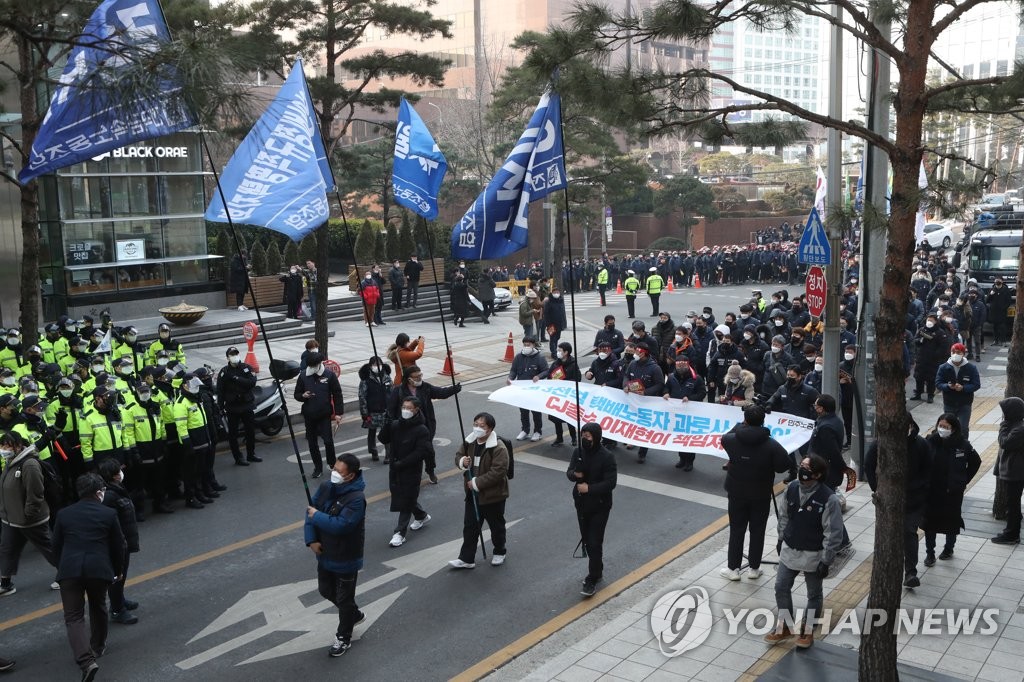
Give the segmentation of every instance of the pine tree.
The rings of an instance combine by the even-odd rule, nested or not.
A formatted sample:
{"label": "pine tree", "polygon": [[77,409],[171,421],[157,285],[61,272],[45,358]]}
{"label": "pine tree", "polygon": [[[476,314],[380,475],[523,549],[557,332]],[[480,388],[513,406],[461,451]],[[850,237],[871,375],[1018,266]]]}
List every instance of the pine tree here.
{"label": "pine tree", "polygon": [[304,262],[300,262],[299,249],[297,243],[291,240],[289,240],[283,252],[283,263],[285,268],[295,265],[304,265]]}
{"label": "pine tree", "polygon": [[268,274],[276,274],[281,273],[284,269],[281,251],[276,240],[272,240],[266,249],[267,270]]}
{"label": "pine tree", "polygon": [[373,263],[375,259],[376,239],[376,234],[369,220],[365,220],[357,229],[353,223],[352,228],[358,230],[355,242],[355,253],[357,265],[367,266]]}
{"label": "pine tree", "polygon": [[398,232],[395,223],[392,219],[388,224],[386,231],[385,244],[385,251],[387,258],[387,262],[391,262],[402,259]]}
{"label": "pine tree", "polygon": [[416,247],[410,222],[410,217],[408,212],[403,212],[401,224],[399,231],[399,257],[403,262],[416,253]]}
{"label": "pine tree", "polygon": [[387,251],[386,244],[387,240],[384,232],[379,231],[375,231],[374,262],[380,264],[387,262]]}
{"label": "pine tree", "polygon": [[316,251],[319,232],[314,232],[303,238],[298,247],[299,257],[303,265],[308,261],[316,261]]}
{"label": "pine tree", "polygon": [[264,276],[269,274],[267,252],[260,241],[256,241],[253,245],[250,255],[253,273],[256,276]]}

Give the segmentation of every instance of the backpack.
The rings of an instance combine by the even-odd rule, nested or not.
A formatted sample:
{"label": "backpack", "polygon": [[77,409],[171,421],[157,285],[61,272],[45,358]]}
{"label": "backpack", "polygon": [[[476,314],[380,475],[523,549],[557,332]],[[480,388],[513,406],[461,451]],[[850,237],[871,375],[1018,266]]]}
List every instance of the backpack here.
{"label": "backpack", "polygon": [[[44,498],[52,515],[63,506],[64,496],[63,485],[60,478],[52,464],[44,460],[39,460],[36,455],[30,456],[39,462],[42,473],[44,486]],[[19,472],[24,464],[23,460],[18,466]]]}
{"label": "backpack", "polygon": [[507,479],[512,480],[514,477],[514,469],[513,448],[512,441],[508,438],[499,436],[499,440],[505,445],[509,459],[507,471]]}

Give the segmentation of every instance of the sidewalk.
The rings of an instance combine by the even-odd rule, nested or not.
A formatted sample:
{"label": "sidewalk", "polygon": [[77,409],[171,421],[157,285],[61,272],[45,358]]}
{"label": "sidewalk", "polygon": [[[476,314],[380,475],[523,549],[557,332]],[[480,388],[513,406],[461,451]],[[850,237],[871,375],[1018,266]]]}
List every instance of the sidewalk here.
{"label": "sidewalk", "polygon": [[[741,625],[738,634],[729,635],[723,609],[775,609],[774,585],[775,565],[763,565],[761,579],[730,582],[718,574],[726,564],[727,516],[713,525],[720,531],[676,552],[676,558],[642,580],[631,582],[629,576],[604,587],[593,599],[605,601],[584,616],[569,623],[490,675],[494,680],[702,680],[856,680],[859,639],[847,630],[817,638],[810,651],[795,650],[793,641],[772,648]],[[1024,647],[1024,566],[1018,563],[1023,556],[1019,547],[990,544],[989,538],[1003,528],[989,513],[996,483],[991,471],[998,449],[996,439],[1001,415],[998,405],[1005,387],[1005,373],[983,377],[984,388],[977,395],[972,415],[971,440],[984,461],[965,498],[964,512],[967,529],[957,540],[954,557],[928,568],[919,563],[920,588],[903,590],[902,606],[909,608],[998,608],[996,634],[899,634],[897,645],[902,679],[1024,680],[1019,651]],[[862,614],[866,605],[873,554],[874,510],[866,481],[847,496],[848,509],[843,518],[857,552],[846,566],[825,581],[825,609],[832,609],[834,627],[843,609],[855,608]],[[696,648],[671,658],[663,654],[651,629],[650,614],[659,598],[668,591],[701,586],[709,595],[713,624],[706,640]],[[926,432],[942,412],[940,400],[936,404],[910,403],[912,414]],[[770,520],[765,545],[767,558],[772,560],[777,537],[774,514]],[[797,579],[793,606],[803,609],[807,601],[803,580]],[[995,353],[997,362],[1005,362],[1006,348]],[[923,539],[919,559],[924,559]]]}

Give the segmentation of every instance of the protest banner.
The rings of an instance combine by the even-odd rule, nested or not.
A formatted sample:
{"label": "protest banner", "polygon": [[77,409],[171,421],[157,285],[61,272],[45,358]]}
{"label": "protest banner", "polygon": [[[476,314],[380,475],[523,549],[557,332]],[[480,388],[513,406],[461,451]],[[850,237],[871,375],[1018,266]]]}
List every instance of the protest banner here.
{"label": "protest banner", "polygon": [[[721,437],[743,419],[742,408],[703,402],[685,402],[623,392],[618,389],[582,383],[579,388],[579,411],[576,406],[576,388],[573,382],[544,380],[539,382],[517,381],[492,393],[490,400],[554,416],[575,425],[578,411],[581,423],[595,422],[601,425],[604,437],[618,442],[656,449],[699,453],[728,458],[721,445]],[[773,412],[766,416],[765,425],[777,441],[789,452],[795,451],[811,438],[814,421],[779,412]]]}

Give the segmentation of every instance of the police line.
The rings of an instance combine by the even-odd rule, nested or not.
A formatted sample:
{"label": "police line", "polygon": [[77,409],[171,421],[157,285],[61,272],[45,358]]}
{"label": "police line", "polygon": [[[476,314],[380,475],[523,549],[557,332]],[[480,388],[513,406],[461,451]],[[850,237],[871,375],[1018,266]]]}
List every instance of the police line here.
{"label": "police line", "polygon": [[[743,418],[741,408],[702,402],[685,402],[624,392],[617,389],[581,383],[579,389],[580,423],[596,422],[601,425],[604,438],[641,447],[699,453],[728,458],[721,446],[721,437]],[[492,393],[490,400],[546,414],[575,425],[577,415],[575,383],[562,380],[543,380],[538,382],[517,381]],[[795,451],[810,439],[814,424],[812,420],[778,412],[766,416],[765,423],[774,438],[789,452]]]}

